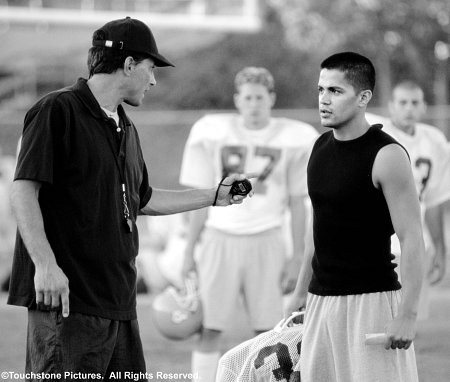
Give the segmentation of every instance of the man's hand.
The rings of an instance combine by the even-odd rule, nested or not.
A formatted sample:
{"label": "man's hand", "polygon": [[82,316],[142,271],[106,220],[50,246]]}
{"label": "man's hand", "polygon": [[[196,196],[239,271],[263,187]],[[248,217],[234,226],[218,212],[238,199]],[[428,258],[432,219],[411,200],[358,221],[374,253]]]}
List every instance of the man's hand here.
{"label": "man's hand", "polygon": [[306,302],[307,298],[306,296],[302,297],[294,295],[292,295],[289,299],[287,305],[285,306],[284,317],[286,318],[290,316],[293,312],[298,311],[304,310],[306,307]]}
{"label": "man's hand", "polygon": [[415,315],[408,316],[404,316],[400,314],[392,320],[386,327],[386,331],[387,341],[385,344],[385,349],[408,349],[415,337],[416,329],[416,319]]}
{"label": "man's hand", "polygon": [[67,278],[59,266],[54,262],[50,262],[52,263],[36,265],[35,275],[34,279],[36,295],[36,303],[39,305],[44,305],[50,308],[55,308],[60,306],[60,301],[61,299],[63,317],[68,317],[70,312],[69,305],[69,287]]}
{"label": "man's hand", "polygon": [[445,253],[441,252],[436,252],[431,259],[429,271],[427,276],[430,283],[432,285],[439,283],[444,277],[446,272],[446,257]]}
{"label": "man's hand", "polygon": [[230,194],[230,190],[233,182],[256,177],[258,175],[254,174],[245,175],[243,174],[231,174],[231,175],[223,179],[221,183],[218,185],[217,196],[215,203],[216,206],[227,206],[233,204],[241,204],[243,200],[248,196],[253,196],[253,190],[246,196],[238,195],[234,195],[234,196]]}
{"label": "man's hand", "polygon": [[193,273],[191,272],[196,272],[196,266],[194,258],[194,248],[186,247],[184,255],[184,258],[182,268],[182,276],[183,280],[185,280],[191,276],[189,275]]}
{"label": "man's hand", "polygon": [[292,258],[285,262],[284,268],[281,277],[281,287],[283,294],[288,294],[292,292],[295,288],[299,274],[301,263],[297,258]]}

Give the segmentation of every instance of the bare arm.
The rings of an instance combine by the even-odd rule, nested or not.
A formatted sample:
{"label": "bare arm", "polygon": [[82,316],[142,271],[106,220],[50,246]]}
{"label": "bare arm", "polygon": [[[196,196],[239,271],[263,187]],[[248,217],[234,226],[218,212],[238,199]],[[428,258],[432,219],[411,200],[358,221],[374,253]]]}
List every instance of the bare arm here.
{"label": "bare arm", "polygon": [[183,277],[186,278],[188,277],[190,272],[195,270],[195,264],[194,257],[195,249],[205,225],[208,215],[208,208],[192,211],[189,215],[189,224],[187,234],[187,241],[185,250],[185,254],[182,271]]}
{"label": "bare arm", "polygon": [[388,145],[381,149],[375,160],[372,175],[374,184],[382,190],[388,206],[395,231],[400,241],[402,259],[400,267],[403,289],[402,299],[397,316],[387,326],[387,334],[389,339],[385,348],[408,348],[415,336],[415,325],[420,292],[423,278],[424,247],[419,203],[414,183],[411,167],[405,151],[399,145]]}
{"label": "bare arm", "polygon": [[315,249],[313,239],[312,215],[310,217],[306,227],[305,242],[305,248],[301,266],[295,289],[286,308],[285,315],[288,316],[295,311],[305,307],[309,285],[313,274],[312,265],[312,261]]}
{"label": "bare arm", "polygon": [[283,293],[289,293],[294,290],[298,276],[304,253],[305,240],[306,214],[305,197],[301,196],[294,196],[289,198],[289,207],[291,215],[291,234],[293,246],[293,252],[292,257],[286,264],[282,285]]}
{"label": "bare arm", "polygon": [[436,284],[442,280],[446,271],[446,249],[444,232],[443,227],[443,212],[445,205],[441,204],[435,207],[427,209],[425,215],[425,221],[431,236],[434,248],[433,257],[431,261],[430,268],[426,270],[428,274],[431,284]]}
{"label": "bare arm", "polygon": [[38,197],[41,184],[37,182],[25,180],[18,180],[13,183],[11,193],[11,205],[16,218],[19,231],[29,254],[35,266],[35,275],[34,280],[37,304],[43,303],[46,305],[54,307],[59,306],[61,298],[63,315],[66,318],[69,314],[69,292],[68,279],[57,264],[55,256],[47,239],[44,229],[43,219],[38,200]]}
{"label": "bare arm", "polygon": [[[166,215],[195,210],[213,205],[217,189],[216,187],[211,189],[193,189],[178,191],[157,189],[153,189],[152,197],[149,202],[140,212],[144,214],[153,216]],[[219,188],[216,205],[219,206],[226,206],[232,204],[240,204],[245,197],[237,195],[233,196],[229,193],[232,183],[237,180],[241,180],[246,179],[244,175],[233,174],[224,179]],[[248,176],[250,179],[253,175]]]}

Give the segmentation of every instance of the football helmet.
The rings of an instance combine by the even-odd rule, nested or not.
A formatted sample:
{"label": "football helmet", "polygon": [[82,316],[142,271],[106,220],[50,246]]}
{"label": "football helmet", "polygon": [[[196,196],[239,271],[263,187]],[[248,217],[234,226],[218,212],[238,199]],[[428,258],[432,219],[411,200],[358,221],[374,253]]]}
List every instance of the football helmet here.
{"label": "football helmet", "polygon": [[174,340],[184,340],[199,332],[202,326],[202,320],[203,316],[197,288],[197,283],[195,279],[190,278],[185,281],[185,289],[181,290],[171,286],[167,288],[155,297],[152,304],[152,317],[155,325],[159,332],[167,338]]}

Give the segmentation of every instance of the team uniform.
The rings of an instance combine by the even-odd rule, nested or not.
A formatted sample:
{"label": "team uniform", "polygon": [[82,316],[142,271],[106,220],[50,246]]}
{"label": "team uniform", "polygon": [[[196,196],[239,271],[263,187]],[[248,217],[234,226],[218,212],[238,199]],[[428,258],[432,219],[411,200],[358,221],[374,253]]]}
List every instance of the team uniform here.
{"label": "team uniform", "polygon": [[221,358],[219,362],[216,378],[216,382],[275,382],[279,381],[300,382],[300,360],[301,346],[303,334],[303,325],[287,326],[291,319],[298,315],[298,312],[285,320],[281,320],[274,329],[263,333],[236,346],[225,353]]}
{"label": "team uniform", "polygon": [[280,287],[280,279],[285,259],[286,249],[281,229],[290,196],[307,196],[306,167],[310,146],[317,133],[313,127],[302,122],[273,117],[265,128],[258,130],[250,130],[244,127],[242,117],[236,114],[217,114],[203,117],[193,127],[187,141],[181,170],[180,183],[190,187],[203,188],[214,186],[224,176],[231,173],[246,173],[255,172],[260,174],[258,181],[254,183],[254,196],[246,201],[245,206],[236,205],[229,209],[210,208],[196,261],[204,313],[204,327],[223,331],[232,318],[236,302],[242,291],[249,311],[251,323],[254,330],[266,330],[274,325],[282,315],[282,293]]}
{"label": "team uniform", "polygon": [[[420,200],[423,217],[426,209],[435,207],[450,199],[450,153],[448,149],[448,144],[445,135],[435,127],[421,123],[416,123],[414,135],[407,134],[394,126],[390,120],[373,114],[366,113],[367,120],[371,123],[382,123],[384,131],[393,137],[406,148],[409,154],[417,190]],[[423,283],[419,307],[418,319],[426,319],[429,314],[428,282]],[[426,249],[428,262],[433,251],[433,245],[429,233],[424,223],[424,238]],[[392,242],[392,251],[396,256],[400,256],[400,245],[397,237],[393,235]]]}

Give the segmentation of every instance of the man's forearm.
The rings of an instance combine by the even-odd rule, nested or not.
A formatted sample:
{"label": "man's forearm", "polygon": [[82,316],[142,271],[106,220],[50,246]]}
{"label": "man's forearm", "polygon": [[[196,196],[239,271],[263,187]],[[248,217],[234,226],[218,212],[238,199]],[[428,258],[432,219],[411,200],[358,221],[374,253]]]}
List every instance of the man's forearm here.
{"label": "man's forearm", "polygon": [[154,189],[149,203],[140,211],[145,214],[153,216],[174,214],[177,213],[194,210],[195,210],[213,205],[216,189],[194,189],[178,191]]}
{"label": "man's forearm", "polygon": [[[312,260],[314,253],[314,248],[312,226],[311,221],[307,226],[306,230],[305,239],[305,249],[301,267],[299,275],[295,289],[293,293],[296,297],[302,298],[306,297],[309,285],[313,274],[312,265]],[[309,220],[312,221],[311,217]]]}
{"label": "man's forearm", "polygon": [[425,213],[425,222],[427,226],[434,246],[438,253],[445,253],[446,251],[445,245],[444,226],[443,213],[444,207],[442,204],[437,206],[427,209]]}
{"label": "man's forearm", "polygon": [[402,245],[402,253],[400,265],[402,284],[402,300],[399,313],[407,317],[414,317],[417,315],[420,292],[424,277],[424,246],[422,238],[419,234],[405,241],[404,245]]}
{"label": "man's forearm", "polygon": [[186,245],[188,249],[192,252],[200,237],[202,231],[203,231],[206,220],[208,216],[208,209],[202,209],[191,212],[189,218],[189,225],[187,233],[187,241]]}
{"label": "man's forearm", "polygon": [[294,260],[299,262],[301,264],[304,256],[306,235],[307,210],[305,204],[303,197],[295,197],[290,200],[291,224],[291,234],[293,246],[293,254]]}
{"label": "man's forearm", "polygon": [[46,265],[52,263],[56,263],[55,257],[48,241],[45,233],[42,215],[38,201],[38,197],[40,185],[35,182],[24,180],[13,181],[10,200],[13,211],[16,218],[18,228],[23,241],[32,260],[36,266],[41,265]]}

